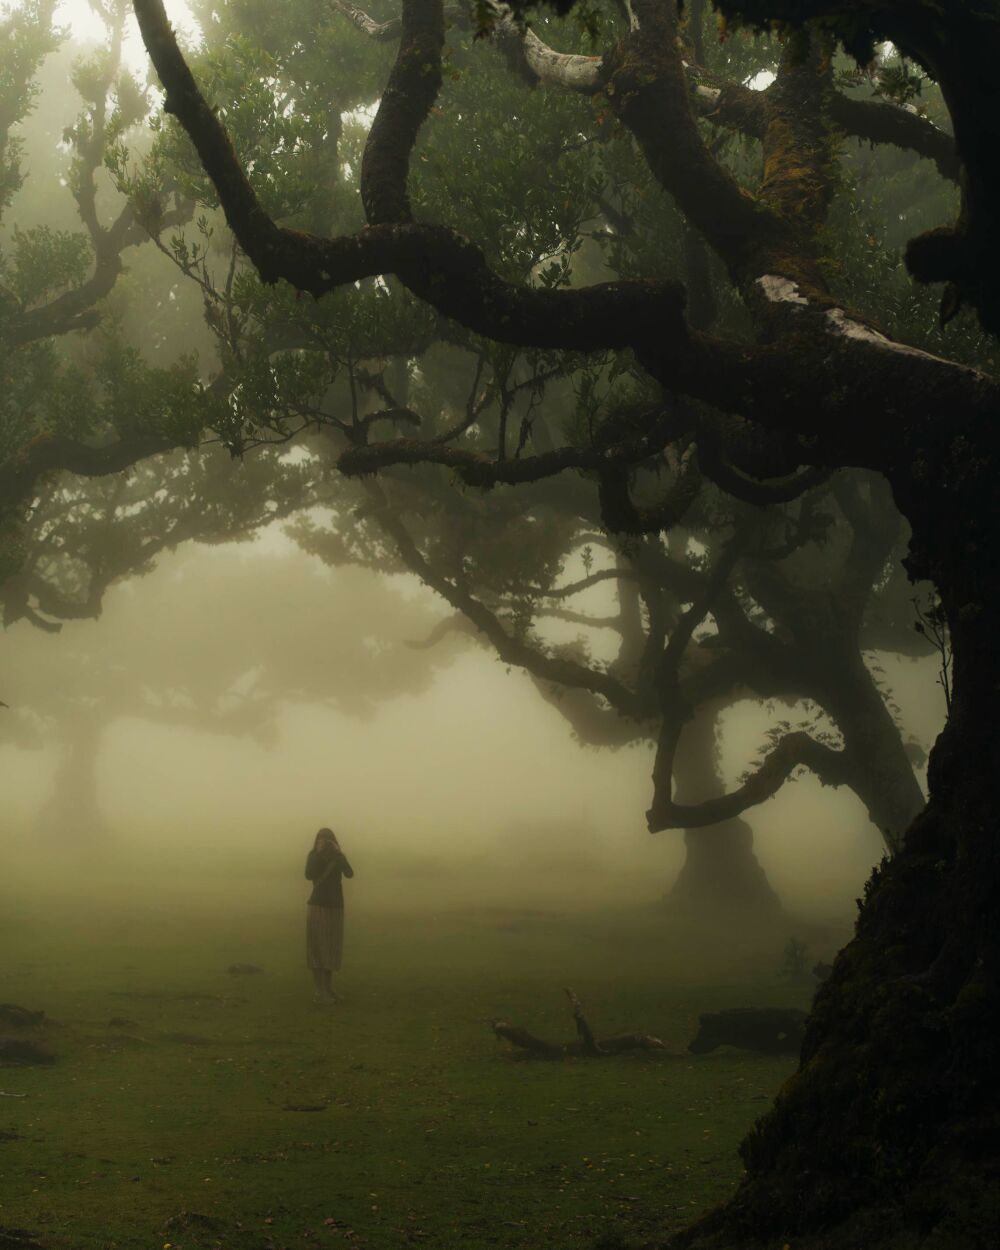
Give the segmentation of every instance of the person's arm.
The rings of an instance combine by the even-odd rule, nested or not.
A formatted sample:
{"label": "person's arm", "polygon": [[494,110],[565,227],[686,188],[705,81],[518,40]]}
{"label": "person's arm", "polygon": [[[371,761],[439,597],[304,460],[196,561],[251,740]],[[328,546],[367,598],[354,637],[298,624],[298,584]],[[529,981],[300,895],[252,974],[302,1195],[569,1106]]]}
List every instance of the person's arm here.
{"label": "person's arm", "polygon": [[324,865],[322,864],[319,852],[315,848],[308,853],[305,869],[305,875],[306,879],[315,882],[322,874]]}
{"label": "person's arm", "polygon": [[321,884],[336,872],[344,873],[349,876],[353,876],[353,871],[340,850],[335,848],[328,852],[324,852],[318,865],[316,873],[313,879],[317,885]]}

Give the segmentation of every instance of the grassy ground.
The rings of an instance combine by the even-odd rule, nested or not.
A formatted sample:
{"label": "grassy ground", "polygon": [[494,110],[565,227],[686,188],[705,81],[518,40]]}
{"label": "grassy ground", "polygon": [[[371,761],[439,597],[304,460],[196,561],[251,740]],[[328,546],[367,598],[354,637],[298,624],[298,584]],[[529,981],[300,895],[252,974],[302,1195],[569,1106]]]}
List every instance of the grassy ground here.
{"label": "grassy ground", "polygon": [[[0,1229],[30,1229],[44,1248],[337,1247],[584,1247],[604,1237],[642,1239],[680,1225],[730,1193],[740,1174],[737,1143],[786,1077],[792,1062],[722,1050],[696,1059],[683,1052],[702,1011],[737,1005],[806,1005],[810,987],[792,988],[773,975],[781,944],[757,951],[731,935],[712,950],[650,908],[609,912],[506,908],[410,898],[408,907],[349,900],[347,957],[336,1008],[313,1005],[301,956],[302,890],[274,901],[253,881],[216,889],[225,906],[160,885],[155,908],[120,881],[105,899],[59,903],[55,930],[21,888],[3,901],[1,1000],[44,1009],[58,1023],[40,1035],[59,1059],[53,1067],[0,1068],[0,1098]],[[574,986],[597,1032],[649,1031],[663,1038],[667,1053],[554,1063],[516,1059],[492,1034],[486,1021],[497,1014],[546,1036],[568,1040],[573,1028],[560,987]],[[261,964],[264,974],[233,979],[223,971],[234,960]]]}

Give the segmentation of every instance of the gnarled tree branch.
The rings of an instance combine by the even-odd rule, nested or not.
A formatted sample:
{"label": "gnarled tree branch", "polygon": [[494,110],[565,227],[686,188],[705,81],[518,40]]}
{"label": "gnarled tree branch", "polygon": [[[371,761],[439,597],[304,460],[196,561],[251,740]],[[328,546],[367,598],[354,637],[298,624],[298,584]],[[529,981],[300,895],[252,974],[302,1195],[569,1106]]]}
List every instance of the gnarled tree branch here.
{"label": "gnarled tree branch", "polygon": [[29,498],[42,478],[52,473],[63,471],[87,477],[105,475],[126,469],[143,459],[175,448],[178,444],[159,435],[151,434],[136,435],[99,446],[89,445],[63,435],[47,434],[36,437],[8,462],[0,467],[0,507],[7,508],[15,506]]}
{"label": "gnarled tree branch", "polygon": [[[365,204],[376,223],[355,235],[326,239],[280,227],[266,214],[239,162],[222,123],[201,94],[182,55],[160,0],[133,0],[143,38],[165,90],[164,109],[186,129],[217,192],[231,230],[266,284],[285,279],[298,289],[318,296],[368,277],[392,273],[444,315],[497,341],[586,352],[633,345],[648,340],[654,326],[659,334],[683,334],[683,290],[672,282],[611,282],[574,290],[548,290],[520,287],[498,278],[477,246],[450,228],[412,223],[405,183],[409,148],[432,101],[440,73],[440,0],[405,0],[399,57],[373,128],[366,151]],[[401,119],[398,135],[389,125],[390,119]]]}
{"label": "gnarled tree branch", "polygon": [[818,742],[807,733],[795,732],[784,736],[758,768],[735,790],[726,795],[697,804],[675,804],[671,797],[673,761],[680,729],[676,722],[665,721],[660,738],[654,772],[654,800],[647,814],[648,829],[653,833],[674,828],[694,829],[736,818],[749,809],[774,796],[797,767],[806,766],[825,784],[840,785],[848,780],[843,754]]}

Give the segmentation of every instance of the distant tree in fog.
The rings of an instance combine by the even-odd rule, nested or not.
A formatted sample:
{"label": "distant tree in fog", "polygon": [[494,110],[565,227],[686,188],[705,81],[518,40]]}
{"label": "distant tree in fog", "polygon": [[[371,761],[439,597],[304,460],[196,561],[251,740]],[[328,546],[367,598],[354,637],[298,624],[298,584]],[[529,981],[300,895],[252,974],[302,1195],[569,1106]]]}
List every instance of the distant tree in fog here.
{"label": "distant tree in fog", "polygon": [[[132,349],[113,301],[129,261],[148,240],[151,214],[162,228],[175,228],[189,216],[189,209],[172,190],[142,205],[113,191],[103,165],[116,144],[137,135],[150,110],[150,97],[121,63],[122,37],[130,6],[122,0],[113,0],[99,11],[107,26],[107,43],[72,56],[54,19],[55,0],[28,0],[0,14],[0,223],[4,229],[0,246],[0,579],[19,570],[21,561],[20,526],[27,511],[55,473],[66,471],[89,477],[116,473],[165,448],[194,445],[208,420],[211,398],[196,385],[198,373],[189,359],[158,368]],[[43,84],[46,88],[45,125],[37,128],[33,116]],[[66,74],[82,109],[74,119],[66,88]]]}
{"label": "distant tree in fog", "polygon": [[302,705],[331,707],[351,717],[370,717],[383,702],[427,689],[437,665],[450,659],[415,653],[404,641],[434,620],[432,612],[384,580],[354,569],[330,575],[319,562],[292,550],[268,554],[253,549],[218,560],[194,546],[149,578],[123,586],[106,600],[107,615],[99,622],[68,622],[57,639],[25,622],[7,631],[5,649],[11,709],[3,725],[8,739],[23,747],[55,744],[58,752],[51,792],[37,817],[36,835],[58,843],[84,845],[111,835],[99,797],[97,763],[109,729],[124,719],[204,733],[238,736],[269,745],[275,741],[282,709]]}
{"label": "distant tree in fog", "polygon": [[[507,663],[524,668],[581,742],[600,748],[656,741],[665,722],[656,661],[668,641],[688,631],[680,671],[682,698],[691,711],[675,760],[676,798],[697,822],[685,834],[688,860],[671,897],[700,909],[711,906],[773,908],[775,900],[752,853],[752,833],[738,812],[768,798],[781,784],[756,789],[737,805],[724,797],[716,749],[716,720],[736,700],[754,698],[812,709],[797,732],[819,732],[810,766],[825,784],[849,787],[859,796],[891,851],[923,802],[912,747],[864,655],[873,649],[927,656],[929,649],[916,632],[898,560],[902,532],[898,516],[877,480],[845,475],[815,488],[801,503],[761,511],[732,504],[701,480],[665,544],[645,538],[609,538],[599,532],[599,499],[587,486],[549,488],[549,484],[449,506],[439,479],[410,474],[381,482],[382,503],[331,526],[300,520],[293,528],[307,548],[338,562],[350,557],[373,568],[404,566],[434,588],[457,612],[449,626],[471,633]],[[611,587],[614,610],[597,615],[586,599]],[[551,641],[551,621],[578,631],[576,641],[559,645]],[[427,640],[429,646],[446,633],[445,624]]]}
{"label": "distant tree in fog", "polygon": [[91,480],[64,473],[48,480],[25,513],[20,533],[20,567],[0,583],[0,608],[5,627],[23,620],[47,632],[58,632],[66,621],[100,618],[107,591],[118,582],[143,576],[153,570],[161,556],[191,542],[212,545],[250,540],[265,527],[315,503],[317,483],[311,466],[275,451],[239,462],[217,448],[196,452],[178,452],[146,459],[130,472]]}

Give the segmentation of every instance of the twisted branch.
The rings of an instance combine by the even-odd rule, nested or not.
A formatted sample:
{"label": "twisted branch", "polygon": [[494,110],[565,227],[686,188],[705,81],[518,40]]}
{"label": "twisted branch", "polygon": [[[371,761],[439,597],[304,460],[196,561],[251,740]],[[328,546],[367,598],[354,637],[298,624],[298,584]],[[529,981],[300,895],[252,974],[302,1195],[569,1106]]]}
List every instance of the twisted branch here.
{"label": "twisted branch", "polygon": [[63,435],[47,434],[36,437],[0,468],[0,508],[12,507],[30,497],[42,478],[50,474],[64,471],[87,477],[101,476],[128,469],[144,458],[176,448],[177,443],[155,434],[141,434],[100,446],[92,446]]}
{"label": "twisted branch", "polygon": [[648,829],[653,833],[675,828],[694,829],[733,819],[770,798],[778,791],[797,767],[808,767],[824,784],[839,786],[849,779],[842,752],[824,746],[805,732],[793,732],[783,737],[755,771],[734,792],[696,804],[676,804],[671,797],[673,762],[680,731],[678,721],[667,718],[661,731],[654,770],[654,800],[647,814]]}
{"label": "twisted branch", "polygon": [[393,540],[403,563],[456,610],[464,615],[485,636],[503,662],[525,669],[540,679],[575,689],[583,689],[601,696],[622,715],[635,716],[639,710],[636,695],[610,674],[563,657],[545,655],[510,634],[496,615],[463,586],[440,573],[424,559],[408,531],[389,504],[379,486],[373,483],[369,488],[378,504],[373,514],[383,529]]}
{"label": "twisted branch", "polygon": [[520,287],[503,280],[490,269],[480,248],[451,228],[413,223],[406,191],[406,172],[412,141],[433,101],[440,75],[440,46],[443,35],[440,0],[404,0],[400,50],[365,151],[363,197],[372,225],[354,235],[326,239],[280,227],[266,214],[243,170],[222,123],[201,94],[177,44],[160,0],[133,0],[143,39],[165,90],[164,112],[176,117],[193,142],[205,170],[215,186],[229,226],[265,284],[285,279],[298,289],[319,296],[342,286],[382,274],[396,274],[407,287],[443,314],[496,341],[582,352],[613,349],[647,341],[655,327],[658,338],[683,336],[683,290],[673,282],[611,282],[573,290],[545,290]]}

